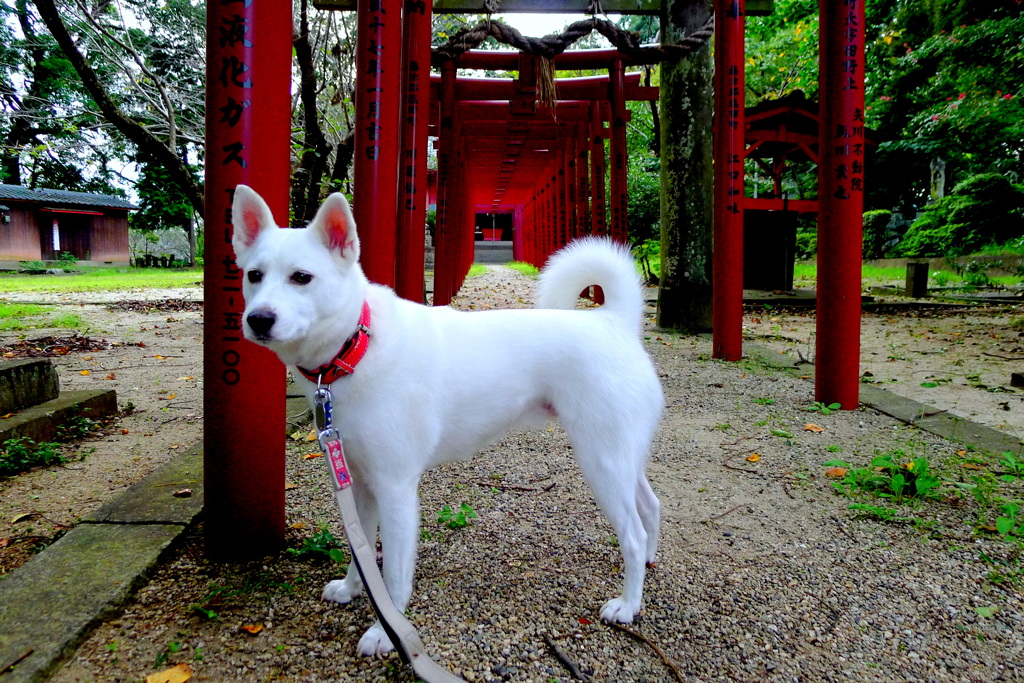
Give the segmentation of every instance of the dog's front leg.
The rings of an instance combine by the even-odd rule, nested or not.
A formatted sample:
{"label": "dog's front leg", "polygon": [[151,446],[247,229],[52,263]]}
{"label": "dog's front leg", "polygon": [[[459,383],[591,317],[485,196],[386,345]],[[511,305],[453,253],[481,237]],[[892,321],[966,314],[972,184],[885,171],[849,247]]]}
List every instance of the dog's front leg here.
{"label": "dog's front leg", "polygon": [[[365,536],[371,544],[375,544],[378,525],[378,512],[376,500],[367,485],[361,477],[353,479],[352,490],[357,510]],[[341,603],[348,603],[363,593],[364,585],[353,560],[344,579],[331,581],[327,583],[322,593],[323,600]]]}
{"label": "dog's front leg", "polygon": [[[383,578],[389,594],[396,608],[404,613],[411,598],[419,530],[418,479],[406,482],[390,482],[378,494],[381,540],[383,552]],[[365,656],[384,655],[395,648],[378,621],[361,638],[358,645],[359,653]]]}

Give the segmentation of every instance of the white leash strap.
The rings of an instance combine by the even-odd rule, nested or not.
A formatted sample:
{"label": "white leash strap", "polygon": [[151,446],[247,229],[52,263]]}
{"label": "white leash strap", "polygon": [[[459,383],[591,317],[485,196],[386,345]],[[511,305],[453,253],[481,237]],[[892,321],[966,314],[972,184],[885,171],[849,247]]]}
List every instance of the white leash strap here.
{"label": "white leash strap", "polygon": [[430,659],[415,628],[395,606],[387,590],[376,563],[376,547],[367,540],[359,519],[351,487],[351,478],[344,457],[340,432],[332,426],[330,390],[325,387],[319,387],[315,397],[315,417],[319,435],[319,442],[335,488],[335,499],[341,512],[354,563],[361,577],[374,610],[382,626],[404,662],[410,665],[418,676],[427,683],[451,683],[464,681]]}

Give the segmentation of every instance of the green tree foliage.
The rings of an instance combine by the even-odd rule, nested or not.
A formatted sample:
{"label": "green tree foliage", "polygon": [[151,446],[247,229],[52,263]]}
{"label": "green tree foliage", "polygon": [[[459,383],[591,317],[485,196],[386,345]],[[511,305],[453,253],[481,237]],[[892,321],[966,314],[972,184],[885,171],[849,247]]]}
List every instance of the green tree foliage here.
{"label": "green tree foliage", "polygon": [[930,160],[942,157],[947,163],[947,174],[953,183],[982,172],[1000,172],[1017,182],[1024,180],[1024,115],[1020,87],[1024,80],[1024,16],[1016,0],[970,3],[959,0],[934,0],[916,3],[881,2],[868,52],[867,120],[882,141],[871,168],[875,202],[892,206],[902,201],[920,205],[927,196]]}
{"label": "green tree foliage", "polygon": [[768,16],[751,17],[747,20],[745,37],[746,63],[746,106],[752,106],[765,99],[776,99],[800,90],[816,101],[818,89],[817,69],[818,55],[818,8],[816,3],[799,0],[776,0],[774,12]]}
{"label": "green tree foliage", "polygon": [[0,4],[0,154],[0,183],[91,191],[112,192],[111,150],[99,146],[103,136],[83,131],[95,131],[96,121],[87,105],[89,101],[79,83],[73,68],[39,20],[26,0]]}
{"label": "green tree foliage", "polygon": [[[881,144],[868,158],[866,208],[889,209],[898,205],[921,206],[927,201],[930,184],[930,164],[936,157],[947,161],[948,186],[981,172],[999,172],[1016,182],[1024,181],[1024,106],[1019,85],[1024,82],[1024,15],[1018,0],[994,0],[982,3],[962,0],[872,0],[866,4],[866,69],[865,112],[871,138]],[[818,4],[794,0],[776,0],[774,13],[765,17],[749,17],[747,23],[747,105],[800,90],[817,99]]]}
{"label": "green tree foliage", "polygon": [[971,177],[955,186],[949,195],[926,207],[919,218],[915,221],[897,247],[898,255],[911,257],[957,256],[971,253],[989,244],[1001,244],[1024,234],[1024,190],[1011,184],[1003,175],[990,173]]}

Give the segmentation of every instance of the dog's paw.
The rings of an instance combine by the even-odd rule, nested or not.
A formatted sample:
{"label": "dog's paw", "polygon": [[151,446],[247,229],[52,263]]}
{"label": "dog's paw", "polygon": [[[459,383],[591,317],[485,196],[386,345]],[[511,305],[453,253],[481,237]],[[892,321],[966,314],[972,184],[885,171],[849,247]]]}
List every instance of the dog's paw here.
{"label": "dog's paw", "polygon": [[360,639],[358,645],[359,654],[363,656],[381,656],[386,655],[394,650],[394,646],[381,626],[374,624]]}
{"label": "dog's paw", "polygon": [[609,623],[632,623],[633,619],[639,612],[639,606],[630,605],[624,598],[618,597],[607,602],[603,607],[600,615],[602,620]]}
{"label": "dog's paw", "polygon": [[344,579],[342,580],[334,580],[327,583],[322,593],[321,599],[325,601],[330,601],[338,603],[346,604],[350,602],[355,598],[362,594],[363,590],[361,581],[357,582]]}

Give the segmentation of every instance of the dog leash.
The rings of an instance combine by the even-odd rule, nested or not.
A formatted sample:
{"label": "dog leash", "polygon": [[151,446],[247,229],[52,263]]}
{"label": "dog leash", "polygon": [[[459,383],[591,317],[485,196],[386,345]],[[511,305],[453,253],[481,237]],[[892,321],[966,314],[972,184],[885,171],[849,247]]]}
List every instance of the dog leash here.
{"label": "dog leash", "polygon": [[314,417],[318,434],[318,440],[333,482],[335,499],[341,512],[354,563],[366,588],[373,609],[403,662],[410,666],[425,683],[451,683],[464,681],[430,659],[415,628],[395,606],[388,592],[376,563],[376,547],[366,537],[358,515],[351,486],[352,480],[344,456],[341,433],[333,426],[330,388],[319,384],[314,397]]}

